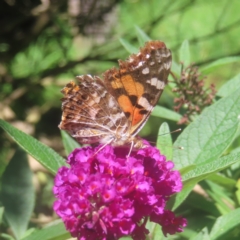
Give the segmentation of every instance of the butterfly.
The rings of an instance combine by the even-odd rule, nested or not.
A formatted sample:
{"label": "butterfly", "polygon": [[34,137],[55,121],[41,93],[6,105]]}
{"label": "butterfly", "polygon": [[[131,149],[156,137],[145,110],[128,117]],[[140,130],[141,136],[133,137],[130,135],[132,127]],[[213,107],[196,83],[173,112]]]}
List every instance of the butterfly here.
{"label": "butterfly", "polygon": [[106,71],[103,75],[103,81],[100,77],[88,75],[77,76],[78,84],[72,81],[65,86],[61,92],[65,95],[62,99],[62,119],[59,128],[68,132],[79,142],[83,144],[88,144],[99,143],[104,145],[111,144],[115,146],[130,144],[133,147],[140,148],[144,145],[143,141],[137,135],[147,121],[163,90],[166,85],[171,66],[172,59],[171,52],[162,41],[149,41],[140,49],[139,53],[130,55],[126,61],[119,60],[119,68],[113,68]]}

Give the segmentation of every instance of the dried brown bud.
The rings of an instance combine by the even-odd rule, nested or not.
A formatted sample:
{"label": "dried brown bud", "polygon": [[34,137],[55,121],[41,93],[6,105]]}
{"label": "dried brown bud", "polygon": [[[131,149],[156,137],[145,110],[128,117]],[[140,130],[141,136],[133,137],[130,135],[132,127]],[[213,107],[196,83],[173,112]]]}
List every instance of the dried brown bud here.
{"label": "dried brown bud", "polygon": [[183,109],[185,113],[182,118],[177,124],[185,124],[189,123],[192,118],[201,112],[204,108],[212,103],[215,96],[216,92],[214,84],[210,84],[209,88],[204,88],[204,81],[205,77],[201,78],[201,74],[198,70],[198,68],[191,65],[185,68],[183,64],[181,64],[181,75],[179,79],[175,78],[174,79],[176,86],[172,91],[176,93],[176,97],[174,100],[175,105],[174,110],[178,112]]}

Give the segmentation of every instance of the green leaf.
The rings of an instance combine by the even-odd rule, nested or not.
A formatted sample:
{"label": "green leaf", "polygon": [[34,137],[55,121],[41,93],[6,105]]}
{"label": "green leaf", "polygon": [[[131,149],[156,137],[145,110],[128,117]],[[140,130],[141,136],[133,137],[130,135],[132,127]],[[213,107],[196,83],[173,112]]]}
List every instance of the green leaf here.
{"label": "green leaf", "polygon": [[173,149],[173,158],[176,168],[180,169],[189,165],[198,164],[206,162],[210,163],[215,160],[220,156],[233,140],[237,131],[239,125],[239,121],[238,116],[240,112],[240,89],[238,89],[230,96],[223,98],[211,106],[205,109],[199,117],[186,128],[184,130],[175,142],[174,145],[184,147],[184,150],[181,151]]}
{"label": "green leaf", "polygon": [[209,162],[205,162],[201,164],[196,165],[196,167],[192,170],[188,172],[184,175],[182,176],[183,184],[183,188],[181,192],[175,195],[173,200],[171,201],[174,201],[173,206],[173,210],[177,208],[184,201],[191,191],[196,184],[202,180],[207,178],[209,176],[214,173],[222,170],[239,161],[240,157],[240,153],[232,153],[228,155],[215,160],[216,161]]}
{"label": "green leaf", "polygon": [[57,172],[58,168],[66,164],[65,160],[53,150],[42,143],[38,141],[32,137],[21,131],[12,126],[8,123],[0,119],[0,127],[2,127],[18,144],[20,146],[34,158],[37,160],[50,171],[53,173]]}
{"label": "green leaf", "polygon": [[180,48],[179,55],[179,60],[181,63],[182,61],[185,67],[190,65],[191,60],[190,57],[189,43],[188,40],[184,40]]}
{"label": "green leaf", "polygon": [[3,217],[4,209],[4,207],[0,207],[0,225],[1,225]]}
{"label": "green leaf", "polygon": [[118,240],[132,240],[132,238],[130,237],[122,237]]}
{"label": "green leaf", "polygon": [[240,180],[239,178],[236,184],[236,188],[237,188],[235,195],[236,193],[237,202],[238,200],[238,205],[240,205]]}
{"label": "green leaf", "polygon": [[136,25],[135,24],[135,29],[136,33],[140,46],[144,46],[144,45],[146,42],[151,40],[151,38],[140,28]]}
{"label": "green leaf", "polygon": [[222,215],[226,214],[233,208],[234,204],[233,200],[230,199],[227,195],[228,195],[228,191],[220,186],[208,180],[207,180],[202,183],[202,185],[211,199],[215,200],[215,204],[219,210],[219,211],[221,214]]}
{"label": "green leaf", "polygon": [[120,38],[119,40],[120,42],[127,51],[132,54],[132,53],[136,53],[134,54],[138,53],[139,49],[138,51],[138,48],[137,48],[124,39]]}
{"label": "green leaf", "polygon": [[28,228],[26,232],[24,234],[22,238],[23,239],[28,236],[32,234],[36,229],[37,228]]}
{"label": "green leaf", "polygon": [[205,180],[202,184],[202,185],[211,199],[213,199],[217,208],[218,208],[221,215],[225,215],[226,214],[232,210],[235,204],[233,200],[229,198],[228,193],[229,195],[229,191],[226,189],[225,189],[217,184],[208,180]]}
{"label": "green leaf", "polygon": [[213,181],[211,182],[215,182],[215,183],[224,187],[227,189],[229,189],[234,190],[236,183],[237,182],[233,179],[227,177],[223,175],[221,175],[217,173],[213,174],[212,174],[206,179]]}
{"label": "green leaf", "polygon": [[240,74],[237,75],[233,78],[228,81],[221,87],[217,93],[218,96],[225,97],[232,94],[236,89],[236,86],[240,86]]}
{"label": "green leaf", "polygon": [[215,223],[210,233],[210,239],[213,240],[217,239],[221,236],[226,233],[233,228],[239,225],[240,223],[240,217],[239,219],[240,213],[240,208],[233,210],[229,213],[225,215],[218,218]]}
{"label": "green leaf", "polygon": [[[175,234],[182,237],[179,239],[189,239],[193,236],[195,236],[197,232],[189,228],[184,228],[184,231],[179,233],[177,233]],[[164,240],[166,239],[167,240],[169,239],[169,237],[165,237],[167,238],[164,238]],[[174,236],[173,238],[172,236],[171,240],[175,240]]]}
{"label": "green leaf", "polygon": [[172,159],[173,146],[170,130],[168,125],[165,121],[164,123],[162,123],[160,127],[158,132],[158,136],[156,145],[159,150],[160,150],[161,154],[165,155],[169,161],[170,160]]}
{"label": "green leaf", "polygon": [[196,166],[194,169],[188,172],[184,175],[182,177],[183,181],[187,181],[198,178],[202,180],[203,179],[204,179],[209,175],[222,170],[239,161],[240,157],[240,153],[239,152],[237,153],[232,153],[228,155],[221,157],[213,161],[209,162],[207,162],[207,161],[197,165]]}
{"label": "green leaf", "polygon": [[[209,198],[205,196],[194,191],[188,196],[187,203],[189,209],[197,209],[198,211],[200,210],[202,214],[202,217],[206,217],[208,215],[215,217],[219,217],[219,212],[216,206],[214,201],[209,201]],[[206,188],[203,188],[203,192],[205,189]],[[210,221],[212,221],[211,219]],[[204,226],[206,226],[205,224]],[[199,187],[200,189],[200,186]]]}
{"label": "green leaf", "polygon": [[179,114],[173,111],[163,107],[157,105],[156,107],[155,105],[153,112],[152,111],[152,116],[160,117],[166,119],[172,120],[174,121],[178,121],[180,120],[182,116]]}
{"label": "green leaf", "polygon": [[[8,159],[9,149],[7,148],[3,148],[5,147],[1,146],[0,155],[0,179],[1,177],[4,172],[6,167],[7,167],[8,163]],[[0,131],[0,135],[2,132],[4,131]]]}
{"label": "green leaf", "polygon": [[76,142],[73,138],[69,136],[69,134],[64,131],[61,131],[61,134],[62,138],[65,151],[67,156],[71,153],[74,149],[79,148],[81,147],[78,142]]}
{"label": "green leaf", "polygon": [[204,228],[200,231],[202,232],[200,232],[195,236],[190,238],[190,240],[210,240],[210,238],[207,227]]}
{"label": "green leaf", "polygon": [[2,235],[0,232],[0,236],[4,239],[11,240],[15,240],[15,238],[14,238],[10,235],[2,233]]}
{"label": "green leaf", "polygon": [[70,233],[67,232],[63,223],[61,220],[58,220],[53,222],[49,225],[40,230],[37,230],[28,236],[22,239],[23,240],[45,240],[63,240],[67,239],[71,237]]}
{"label": "green leaf", "polygon": [[11,160],[4,173],[2,179],[2,202],[5,209],[5,213],[4,214],[16,238],[19,239],[23,235],[27,228],[34,205],[34,190],[32,182],[32,173],[29,168],[28,161],[26,154],[22,149],[18,149]]}
{"label": "green leaf", "polygon": [[162,239],[164,236],[162,232],[162,230],[159,224],[153,223],[155,222],[148,221],[146,225],[146,227],[149,231],[150,233],[148,234],[148,238],[146,239],[157,240]]}
{"label": "green leaf", "polygon": [[176,210],[187,197],[190,193],[194,187],[197,183],[197,182],[201,180],[202,179],[192,179],[194,180],[184,183],[183,181],[183,189],[178,193],[172,197],[171,197],[169,202],[168,205],[172,210]]}
{"label": "green leaf", "polygon": [[179,171],[182,177],[184,175],[191,170],[192,170],[196,168],[196,165],[190,165],[186,167],[180,169]]}
{"label": "green leaf", "polygon": [[240,57],[224,57],[226,58],[222,58],[217,60],[206,66],[202,68],[201,67],[201,72],[205,74],[212,72],[214,69],[223,65],[236,62],[240,61]]}

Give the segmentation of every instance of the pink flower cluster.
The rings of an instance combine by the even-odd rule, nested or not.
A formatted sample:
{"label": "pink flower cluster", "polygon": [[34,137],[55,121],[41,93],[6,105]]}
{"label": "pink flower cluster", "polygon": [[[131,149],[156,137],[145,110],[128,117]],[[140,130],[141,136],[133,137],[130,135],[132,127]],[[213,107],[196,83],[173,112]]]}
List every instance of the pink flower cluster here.
{"label": "pink flower cluster", "polygon": [[166,203],[170,196],[175,193],[180,191],[182,187],[181,178],[178,171],[173,171],[174,164],[170,161],[166,161],[165,156],[161,155],[158,149],[152,146],[133,151],[130,157],[126,158],[129,149],[122,147],[113,147],[109,145],[98,152],[100,146],[96,148],[86,147],[80,149],[76,149],[69,155],[68,160],[71,168],[61,167],[58,172],[55,179],[54,193],[57,199],[54,204],[54,209],[64,222],[67,230],[74,236],[80,240],[113,239],[119,239],[120,237],[130,235],[133,239],[140,240],[144,240],[149,232],[145,226],[148,219],[162,226],[162,230],[165,235],[183,231],[183,227],[187,225],[187,220],[181,217],[176,217],[173,212],[165,209]]}

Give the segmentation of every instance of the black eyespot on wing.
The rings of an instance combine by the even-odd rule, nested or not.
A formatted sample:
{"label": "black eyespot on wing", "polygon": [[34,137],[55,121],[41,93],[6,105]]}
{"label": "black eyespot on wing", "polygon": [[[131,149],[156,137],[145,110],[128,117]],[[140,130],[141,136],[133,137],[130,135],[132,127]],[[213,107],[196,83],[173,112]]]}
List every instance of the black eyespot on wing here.
{"label": "black eyespot on wing", "polygon": [[142,97],[147,99],[149,103],[152,103],[152,101],[155,101],[155,95],[152,95],[148,93],[144,93],[142,96]]}
{"label": "black eyespot on wing", "polygon": [[131,112],[124,112],[126,117],[129,118],[131,114],[129,113]]}
{"label": "black eyespot on wing", "polygon": [[142,105],[136,104],[136,106],[135,107],[139,109],[142,109],[144,107]]}
{"label": "black eyespot on wing", "polygon": [[148,113],[150,111],[148,111],[144,109],[143,109],[138,112],[143,115],[144,115]]}
{"label": "black eyespot on wing", "polygon": [[82,94],[84,95],[81,95],[81,99],[84,100],[86,100],[90,97],[86,94]]}
{"label": "black eyespot on wing", "polygon": [[137,96],[133,95],[130,95],[129,98],[133,106],[135,106],[137,104],[137,100],[138,100]]}
{"label": "black eyespot on wing", "polygon": [[80,100],[78,100],[77,103],[78,105],[82,105],[82,101]]}

